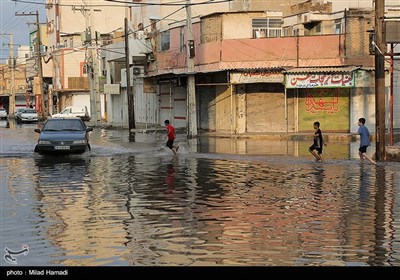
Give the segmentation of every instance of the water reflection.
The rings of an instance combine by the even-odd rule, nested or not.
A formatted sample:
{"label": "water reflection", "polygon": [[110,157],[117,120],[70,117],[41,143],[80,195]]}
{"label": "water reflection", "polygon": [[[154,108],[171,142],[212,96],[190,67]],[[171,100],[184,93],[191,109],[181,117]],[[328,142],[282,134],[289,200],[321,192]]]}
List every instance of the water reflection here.
{"label": "water reflection", "polygon": [[[312,162],[309,157],[241,155],[195,152],[187,148],[177,157],[153,144],[124,141],[117,149],[118,132],[112,136],[98,130],[93,133],[93,150],[90,154],[55,157],[32,155],[26,152],[20,156],[0,157],[0,173],[2,218],[0,222],[1,247],[21,248],[23,244],[29,245],[29,253],[19,265],[264,265],[306,266],[310,265],[369,266],[400,266],[400,202],[400,177],[398,163],[385,163],[379,166],[360,165],[358,160],[331,160],[324,164]],[[6,139],[11,139],[10,134],[4,133]],[[100,148],[109,151],[104,154]]]}

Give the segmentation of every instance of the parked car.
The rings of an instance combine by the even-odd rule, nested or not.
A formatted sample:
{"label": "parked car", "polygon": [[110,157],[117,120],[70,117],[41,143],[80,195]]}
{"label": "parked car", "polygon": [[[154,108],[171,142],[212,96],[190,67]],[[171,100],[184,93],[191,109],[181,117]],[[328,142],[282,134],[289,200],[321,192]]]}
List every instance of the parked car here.
{"label": "parked car", "polygon": [[6,119],[8,115],[8,114],[5,108],[0,108],[0,119]]}
{"label": "parked car", "polygon": [[14,119],[17,120],[22,112],[24,110],[29,108],[17,108],[14,114]]}
{"label": "parked car", "polygon": [[26,108],[22,110],[16,118],[16,121],[19,122],[37,122],[39,117],[37,111],[34,109]]}
{"label": "parked car", "polygon": [[80,154],[85,152],[90,149],[88,133],[94,129],[91,127],[87,127],[85,123],[80,118],[74,117],[70,117],[68,118],[49,118],[44,123],[42,129],[35,128],[34,131],[40,134],[37,145],[35,147],[34,151],[41,154],[48,153],[71,153]]}
{"label": "parked car", "polygon": [[89,121],[90,119],[90,117],[88,111],[87,106],[71,106],[67,107],[59,113],[55,114],[52,115],[53,118],[68,117],[79,117],[84,121]]}

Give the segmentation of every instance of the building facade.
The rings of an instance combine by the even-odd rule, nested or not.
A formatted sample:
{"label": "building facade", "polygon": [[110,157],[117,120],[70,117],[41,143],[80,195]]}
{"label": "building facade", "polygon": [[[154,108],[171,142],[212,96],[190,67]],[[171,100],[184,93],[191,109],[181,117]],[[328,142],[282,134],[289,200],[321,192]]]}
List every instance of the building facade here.
{"label": "building facade", "polygon": [[[145,24],[131,33],[130,52],[145,54],[145,61],[141,56],[140,61],[130,57],[129,63],[132,70],[142,66],[144,75],[133,75],[132,85],[135,96],[135,122],[162,126],[165,119],[170,119],[177,128],[189,128],[188,108],[195,107],[197,127],[201,131],[213,131],[232,134],[308,132],[313,130],[312,123],[319,120],[327,132],[357,132],[357,118],[365,116],[373,132],[375,117],[374,55],[370,53],[371,46],[370,33],[374,26],[374,13],[372,8],[365,3],[360,3],[356,8],[351,2],[341,10],[334,10],[336,4],[322,1],[307,1],[283,7],[274,2],[251,8],[258,1],[235,1],[226,6],[221,5],[221,11],[210,13],[206,9],[192,17],[193,39],[191,49],[185,16],[180,9],[166,11],[166,6],[161,6],[156,9],[142,6],[138,11],[142,11],[140,21],[134,7],[130,9],[130,20],[133,27],[142,20]],[[124,56],[110,58],[104,55],[104,64],[107,74],[107,101],[114,99],[112,122],[126,125],[128,113],[126,84],[123,77],[126,66]],[[189,102],[188,77],[193,74],[195,78],[195,101]],[[389,71],[387,71],[386,96],[389,101]],[[189,58],[194,60],[193,72],[189,71],[188,62]],[[399,110],[395,101],[394,119],[399,119]],[[172,12],[175,17],[172,23],[166,20]],[[143,51],[139,51],[138,44],[148,44]],[[122,43],[109,48],[124,48]]]}

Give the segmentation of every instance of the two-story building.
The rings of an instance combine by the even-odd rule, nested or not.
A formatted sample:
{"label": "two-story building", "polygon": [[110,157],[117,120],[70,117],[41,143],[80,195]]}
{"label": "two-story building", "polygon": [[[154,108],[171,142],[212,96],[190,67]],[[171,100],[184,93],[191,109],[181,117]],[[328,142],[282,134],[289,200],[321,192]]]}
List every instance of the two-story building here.
{"label": "two-story building", "polygon": [[[130,83],[135,89],[135,112],[145,108],[142,113],[135,114],[135,122],[163,125],[164,119],[170,119],[176,127],[188,128],[188,107],[195,107],[197,127],[201,130],[235,134],[246,133],[278,133],[311,131],[313,122],[317,120],[324,124],[324,131],[343,132],[356,132],[358,117],[369,118],[369,123],[373,128],[375,111],[374,76],[374,56],[370,54],[371,43],[370,34],[374,24],[374,14],[372,8],[364,9],[359,7],[348,9],[352,4],[341,5],[342,10],[334,10],[335,3],[320,1],[298,1],[296,5],[278,5],[266,3],[256,9],[243,5],[244,1],[234,1],[231,6],[226,6],[218,12],[212,13],[203,10],[204,15],[192,16],[192,23],[194,42],[193,54],[188,52],[188,26],[179,8],[167,14],[159,7],[159,12],[141,7],[142,15],[147,17],[149,30],[141,27],[133,32],[132,40],[143,39],[152,46],[145,46],[146,61],[142,80]],[[124,58],[122,54],[119,58],[119,66],[115,67],[116,59],[111,60],[104,56],[108,74],[107,82],[114,93],[121,94],[121,98],[115,105],[114,121],[127,124],[127,99],[123,79]],[[195,104],[188,104],[188,75],[195,75]],[[194,60],[194,72],[189,71],[188,59],[191,55]],[[130,44],[130,51],[138,54],[137,42]],[[131,70],[139,68],[135,61],[130,59]],[[171,13],[177,17],[169,21]],[[143,91],[137,86],[143,82]],[[115,91],[119,84],[122,91]]]}
{"label": "two-story building", "polygon": [[26,77],[25,73],[26,65],[26,56],[28,53],[28,46],[20,46],[17,51],[17,55],[12,59],[8,59],[6,64],[0,64],[0,107],[4,107],[8,112],[10,117],[12,117],[17,107],[24,107],[27,105],[26,96]]}
{"label": "two-story building", "polygon": [[127,12],[126,5],[102,0],[96,1],[89,0],[79,5],[72,4],[67,0],[49,1],[46,6],[48,42],[47,50],[53,63],[52,70],[52,80],[54,101],[57,102],[57,111],[71,105],[86,105],[90,111],[93,119],[95,115],[100,118],[105,119],[107,115],[106,100],[101,91],[104,83],[104,78],[101,66],[100,55],[102,46],[109,44],[121,35],[117,31],[124,25],[124,17]]}

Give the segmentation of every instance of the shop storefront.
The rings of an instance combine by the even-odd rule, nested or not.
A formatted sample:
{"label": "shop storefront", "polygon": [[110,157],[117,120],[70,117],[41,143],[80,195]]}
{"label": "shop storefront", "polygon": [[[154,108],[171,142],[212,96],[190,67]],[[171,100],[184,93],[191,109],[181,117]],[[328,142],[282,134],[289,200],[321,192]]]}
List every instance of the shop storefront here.
{"label": "shop storefront", "polygon": [[319,120],[325,131],[340,132],[350,132],[350,113],[352,88],[355,88],[355,71],[359,67],[331,67],[329,68],[297,68],[286,71],[285,82],[285,86],[287,93],[291,93],[295,99],[294,105],[295,119],[295,132],[305,132],[312,131],[314,122]]}

